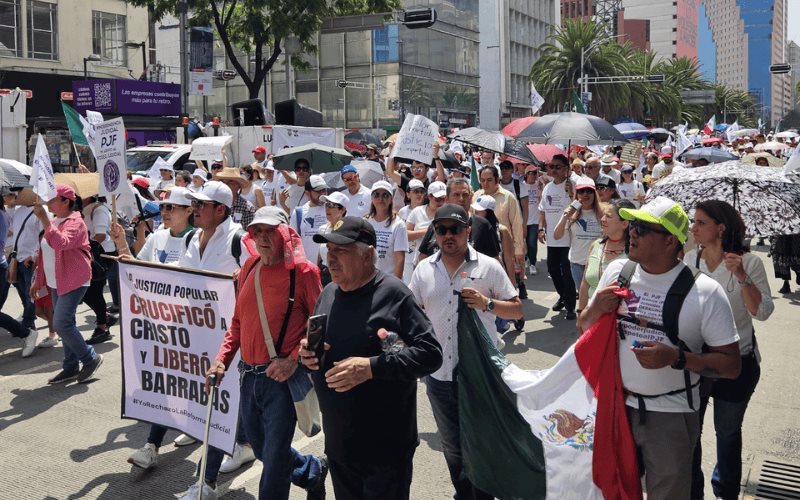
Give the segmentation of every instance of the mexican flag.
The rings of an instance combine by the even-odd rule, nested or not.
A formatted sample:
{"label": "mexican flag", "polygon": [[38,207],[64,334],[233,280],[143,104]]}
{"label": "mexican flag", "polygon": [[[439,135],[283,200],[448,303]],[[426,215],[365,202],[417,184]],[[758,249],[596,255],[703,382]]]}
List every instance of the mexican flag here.
{"label": "mexican flag", "polygon": [[711,135],[714,131],[716,126],[716,122],[715,115],[712,115],[712,116],[709,120],[705,125],[703,130],[704,134],[709,135]]}
{"label": "mexican flag", "polygon": [[459,363],[457,368],[462,457],[465,474],[475,486],[499,499],[642,499],[642,494],[634,442],[628,425],[619,367],[615,315],[607,314],[583,335],[551,369],[542,371],[525,371],[512,364],[495,348],[473,310],[463,306],[459,313]]}

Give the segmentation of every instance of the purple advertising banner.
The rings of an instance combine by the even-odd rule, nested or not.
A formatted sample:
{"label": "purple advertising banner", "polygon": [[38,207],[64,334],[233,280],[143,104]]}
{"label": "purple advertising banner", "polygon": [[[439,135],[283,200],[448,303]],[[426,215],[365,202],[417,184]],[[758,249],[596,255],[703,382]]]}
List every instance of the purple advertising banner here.
{"label": "purple advertising banner", "polygon": [[115,113],[123,115],[179,116],[181,107],[181,96],[180,85],[167,83],[127,80],[98,79],[85,81],[73,81],[73,107],[82,114],[86,110]]}

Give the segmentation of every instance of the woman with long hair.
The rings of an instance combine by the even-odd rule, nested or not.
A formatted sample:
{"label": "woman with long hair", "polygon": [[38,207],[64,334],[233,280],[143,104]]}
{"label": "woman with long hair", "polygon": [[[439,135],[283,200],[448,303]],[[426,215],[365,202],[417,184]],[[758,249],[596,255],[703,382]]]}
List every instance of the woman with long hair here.
{"label": "woman with long hair", "polygon": [[50,294],[54,309],[54,328],[63,341],[64,359],[61,372],[48,380],[49,384],[64,383],[76,379],[80,383],[88,381],[102,363],[103,357],[85,342],[76,325],[76,310],[90,284],[91,278],[91,258],[89,246],[89,234],[80,213],[80,206],[74,189],[59,183],[56,187],[56,196],[47,202],[49,210],[55,217],[51,220],[41,204],[34,206],[34,213],[45,229],[37,262],[36,278],[30,292],[32,297],[42,297],[40,291],[45,290]]}
{"label": "woman with long hair", "polygon": [[260,174],[250,165],[246,165],[241,167],[240,168],[240,175],[243,182],[239,194],[243,198],[248,201],[257,209],[266,205],[263,189],[259,186],[260,180]]}
{"label": "woman with long hair", "polygon": [[[406,284],[410,283],[411,276],[418,258],[417,246],[419,242],[425,235],[434,218],[435,211],[444,205],[447,189],[445,183],[438,181],[432,182],[426,191],[421,182],[415,179],[409,183],[408,197],[413,203],[419,196],[420,191],[428,194],[426,199],[423,195],[424,203],[416,205],[406,217],[400,216],[405,222],[409,243],[409,251],[406,257],[405,267],[403,279]],[[400,215],[409,205],[401,209]]]}
{"label": "woman with long hair", "polygon": [[600,222],[602,237],[591,244],[582,280],[579,287],[579,294],[578,311],[585,309],[589,299],[593,294],[606,267],[613,261],[626,255],[629,247],[629,233],[628,229],[629,221],[624,220],[619,216],[620,209],[635,209],[634,203],[626,199],[616,199],[609,203],[603,203],[601,207],[603,215],[601,217]]}
{"label": "woman with long hair", "polygon": [[368,215],[364,217],[375,229],[377,242],[376,251],[378,257],[377,268],[402,280],[405,262],[405,257],[408,251],[408,240],[406,226],[393,210],[394,187],[388,181],[377,181],[372,185],[371,200],[371,205]]}
{"label": "woman with long hair", "polygon": [[576,185],[576,199],[565,210],[554,230],[554,238],[561,239],[567,231],[570,236],[570,248],[568,257],[572,276],[575,283],[580,284],[582,280],[591,244],[601,236],[600,220],[603,215],[598,194],[595,188],[595,183],[589,178],[584,176],[580,178]]}
{"label": "woman with long hair", "polygon": [[[320,197],[320,201],[324,203],[325,211],[326,223],[321,226],[319,230],[319,234],[328,234],[332,229],[342,218],[346,216],[349,199],[341,192],[337,191]],[[320,270],[320,276],[323,287],[331,282],[331,276],[327,264],[327,258],[328,252],[326,243],[320,244],[318,258],[316,263]]]}
{"label": "woman with long hair", "polygon": [[[727,499],[739,497],[741,479],[742,423],[748,404],[760,378],[760,358],[752,320],[766,321],[774,310],[768,279],[762,260],[749,252],[745,242],[745,226],[739,213],[728,203],[716,199],[697,203],[691,232],[699,248],[688,252],[683,258],[686,264],[697,268],[718,282],[725,291],[730,303],[739,337],[739,347],[741,358],[741,373],[736,379],[711,379],[711,391],[701,391],[700,421],[701,427],[710,396],[714,399],[713,409],[717,448],[716,461],[711,480],[714,496]],[[702,450],[698,436],[693,465],[692,498],[702,498],[704,482],[701,467]]]}

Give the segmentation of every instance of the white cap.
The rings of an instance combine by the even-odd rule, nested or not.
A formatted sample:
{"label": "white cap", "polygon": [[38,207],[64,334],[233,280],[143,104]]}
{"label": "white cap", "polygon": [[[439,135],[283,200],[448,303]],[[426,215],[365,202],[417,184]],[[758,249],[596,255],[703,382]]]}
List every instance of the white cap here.
{"label": "white cap", "polygon": [[446,186],[443,182],[439,181],[435,181],[429,185],[427,193],[437,198],[441,198],[446,196]]}
{"label": "white cap", "polygon": [[480,195],[471,205],[471,209],[478,211],[492,210],[493,212],[496,208],[496,200],[492,196],[488,195]]}
{"label": "white cap", "polygon": [[425,189],[424,183],[421,181],[417,179],[413,179],[409,181],[408,186],[408,191],[411,191],[417,189]]}
{"label": "white cap", "polygon": [[273,160],[267,160],[261,164],[261,167],[268,170],[275,170]]}
{"label": "white cap", "polygon": [[160,205],[167,204],[172,204],[184,206],[191,206],[191,200],[187,197],[190,192],[186,187],[173,187],[165,192],[165,197],[155,203]]}
{"label": "white cap", "polygon": [[198,168],[193,172],[192,176],[194,177],[201,178],[204,182],[209,179],[207,179],[207,173],[202,170]]}
{"label": "white cap", "polygon": [[265,206],[260,208],[255,212],[254,217],[248,228],[258,224],[266,224],[276,226],[282,224],[289,224],[289,220],[287,215],[281,208],[274,206]]}
{"label": "white cap", "polygon": [[383,180],[379,180],[372,185],[372,190],[373,192],[379,189],[382,189],[392,194],[395,192],[394,187],[387,181]]}
{"label": "white cap", "polygon": [[340,191],[336,191],[329,194],[321,196],[320,199],[323,203],[329,202],[338,204],[347,207],[349,203],[349,198]]}
{"label": "white cap", "polygon": [[186,195],[190,200],[205,201],[213,201],[224,205],[232,209],[233,197],[231,189],[225,184],[219,181],[207,181],[204,185],[201,191],[196,193],[190,193]]}
{"label": "white cap", "polygon": [[329,189],[329,187],[322,176],[318,175],[311,175],[307,183],[306,188],[310,186],[311,190],[316,191],[323,189]]}
{"label": "white cap", "polygon": [[672,154],[673,152],[672,147],[670,146],[663,146],[661,149],[661,154]]}

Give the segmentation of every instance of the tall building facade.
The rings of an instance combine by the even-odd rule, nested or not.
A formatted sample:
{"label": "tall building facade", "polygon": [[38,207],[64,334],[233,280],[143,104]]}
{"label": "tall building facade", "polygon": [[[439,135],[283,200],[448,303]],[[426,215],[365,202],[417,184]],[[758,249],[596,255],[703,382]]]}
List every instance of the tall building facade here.
{"label": "tall building facade", "polygon": [[626,24],[630,20],[649,20],[649,40],[650,50],[654,52],[657,60],[679,57],[697,58],[697,21],[699,0],[674,0],[670,1],[636,0],[622,0]]}

